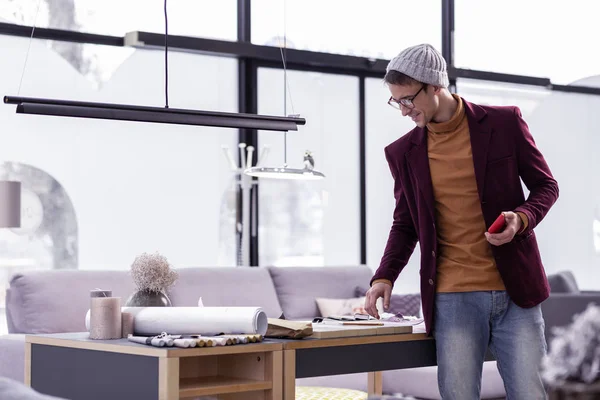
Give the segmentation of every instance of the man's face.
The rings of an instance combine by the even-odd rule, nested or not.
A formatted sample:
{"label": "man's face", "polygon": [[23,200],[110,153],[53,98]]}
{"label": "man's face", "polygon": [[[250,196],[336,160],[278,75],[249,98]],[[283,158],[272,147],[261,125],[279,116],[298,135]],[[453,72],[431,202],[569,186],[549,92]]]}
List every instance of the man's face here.
{"label": "man's face", "polygon": [[436,94],[439,90],[429,85],[426,86],[417,82],[410,85],[397,85],[389,84],[388,86],[392,97],[391,102],[396,102],[402,113],[402,115],[410,117],[417,126],[423,128],[431,121],[437,110],[439,102]]}

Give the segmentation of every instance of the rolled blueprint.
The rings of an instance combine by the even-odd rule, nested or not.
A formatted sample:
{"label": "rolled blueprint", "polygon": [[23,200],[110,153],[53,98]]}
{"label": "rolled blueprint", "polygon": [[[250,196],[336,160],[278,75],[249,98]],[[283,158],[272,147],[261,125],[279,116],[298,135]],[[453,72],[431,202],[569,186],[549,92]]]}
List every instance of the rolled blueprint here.
{"label": "rolled blueprint", "polygon": [[[142,336],[151,336],[158,335],[164,332],[171,335],[192,335],[213,336],[221,334],[237,335],[242,334],[265,336],[268,326],[268,319],[266,313],[259,307],[123,307],[121,311],[133,314],[134,322],[134,334]],[[89,310],[86,316],[86,329],[89,329]]]}

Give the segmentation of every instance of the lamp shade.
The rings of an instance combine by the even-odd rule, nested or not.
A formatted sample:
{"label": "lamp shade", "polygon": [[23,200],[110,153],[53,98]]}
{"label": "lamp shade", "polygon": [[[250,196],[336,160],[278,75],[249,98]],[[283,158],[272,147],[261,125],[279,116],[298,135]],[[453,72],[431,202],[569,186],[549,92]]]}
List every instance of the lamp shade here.
{"label": "lamp shade", "polygon": [[13,181],[0,181],[0,228],[11,228],[20,227],[21,223],[21,182]]}

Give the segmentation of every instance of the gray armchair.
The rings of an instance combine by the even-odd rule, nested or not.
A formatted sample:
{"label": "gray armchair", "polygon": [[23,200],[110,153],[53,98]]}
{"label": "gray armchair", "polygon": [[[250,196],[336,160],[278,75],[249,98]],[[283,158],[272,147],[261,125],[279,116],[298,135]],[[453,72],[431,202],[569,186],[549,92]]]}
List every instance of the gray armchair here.
{"label": "gray armchair", "polygon": [[553,335],[552,328],[556,327],[569,325],[572,321],[574,316],[584,311],[591,302],[600,305],[600,291],[581,291],[578,286],[574,276],[570,271],[562,271],[548,276],[551,290],[549,298],[542,303],[542,310],[545,321],[545,333],[547,342],[550,342]]}

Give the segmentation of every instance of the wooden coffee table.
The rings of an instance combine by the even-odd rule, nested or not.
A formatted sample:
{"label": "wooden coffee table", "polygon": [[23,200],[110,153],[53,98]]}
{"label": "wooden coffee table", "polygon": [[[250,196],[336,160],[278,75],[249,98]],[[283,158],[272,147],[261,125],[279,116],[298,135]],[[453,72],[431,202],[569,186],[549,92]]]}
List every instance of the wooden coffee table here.
{"label": "wooden coffee table", "polygon": [[295,398],[296,378],[367,372],[369,394],[382,394],[382,371],[436,365],[435,341],[423,333],[383,334],[333,338],[306,338],[301,340],[267,339],[259,343],[207,348],[159,348],[132,343],[124,339],[114,340],[88,340],[88,333],[26,335],[25,383],[42,393],[75,400],[118,399],[170,400],[217,395],[220,400],[291,400]]}
{"label": "wooden coffee table", "polygon": [[295,398],[296,379],[309,377],[368,372],[368,394],[381,394],[383,387],[382,371],[430,366],[437,365],[436,356],[435,341],[424,333],[405,333],[403,334],[389,334],[323,339],[283,340],[283,400],[291,400]]}
{"label": "wooden coffee table", "polygon": [[42,393],[75,400],[82,399],[89,400],[122,399],[167,400],[219,395],[219,399],[236,400],[278,400],[282,398],[283,343],[267,340],[257,343],[205,348],[159,348],[130,342],[125,339],[113,340],[90,340],[87,333],[67,333],[65,334],[27,335],[25,357],[25,383]]}

